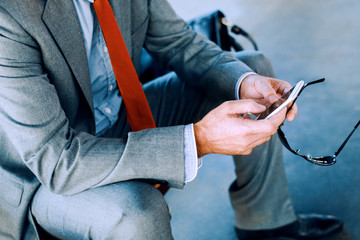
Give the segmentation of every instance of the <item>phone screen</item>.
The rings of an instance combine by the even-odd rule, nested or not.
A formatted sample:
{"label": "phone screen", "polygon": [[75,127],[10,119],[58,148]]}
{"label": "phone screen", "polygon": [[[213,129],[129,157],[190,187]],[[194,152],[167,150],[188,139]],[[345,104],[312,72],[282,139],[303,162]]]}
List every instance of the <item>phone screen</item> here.
{"label": "phone screen", "polygon": [[285,94],[269,107],[264,111],[266,112],[261,113],[257,118],[258,120],[263,119],[264,119],[282,104],[288,99],[290,95],[294,88],[293,88]]}

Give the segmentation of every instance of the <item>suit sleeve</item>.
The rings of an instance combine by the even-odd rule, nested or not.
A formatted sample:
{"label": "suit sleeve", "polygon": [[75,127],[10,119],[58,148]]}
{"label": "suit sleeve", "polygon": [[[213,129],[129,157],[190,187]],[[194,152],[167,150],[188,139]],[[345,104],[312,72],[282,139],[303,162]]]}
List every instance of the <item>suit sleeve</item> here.
{"label": "suit sleeve", "polygon": [[224,99],[235,99],[234,90],[237,82],[241,75],[252,70],[248,66],[236,59],[232,53],[222,51],[217,45],[200,35],[191,30],[188,26],[174,11],[166,0],[151,0],[149,7],[149,27],[147,37],[145,43],[146,48],[155,59],[169,69],[175,70],[182,80],[186,81],[193,86],[206,91],[210,95]]}
{"label": "suit sleeve", "polygon": [[[46,73],[41,59],[42,52],[36,42],[9,13],[0,6],[0,134],[4,135],[9,140],[16,150],[17,159],[12,156],[15,162],[19,158],[33,173],[44,186],[53,192],[66,195],[78,193],[90,188],[116,182],[139,178],[164,180],[168,182],[170,186],[181,188],[184,183],[184,166],[183,145],[183,126],[146,130],[129,135],[128,139],[119,139],[97,138],[84,132],[77,132],[69,126],[69,122],[60,104],[57,92]],[[158,147],[167,148],[169,153],[157,151]],[[137,151],[141,145],[146,149],[154,149],[151,151]],[[14,170],[14,174],[21,175],[22,173]]]}

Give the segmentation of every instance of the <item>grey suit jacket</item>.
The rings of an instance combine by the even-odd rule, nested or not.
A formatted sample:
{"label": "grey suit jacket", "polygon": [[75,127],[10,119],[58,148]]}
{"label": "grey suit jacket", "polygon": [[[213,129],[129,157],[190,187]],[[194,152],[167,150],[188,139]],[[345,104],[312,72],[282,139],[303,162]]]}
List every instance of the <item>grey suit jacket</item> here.
{"label": "grey suit jacket", "polygon": [[[26,236],[33,240],[37,235],[29,210],[29,206],[34,193],[41,184],[55,193],[69,195],[99,186],[131,179],[146,178],[166,181],[172,187],[182,188],[184,183],[183,126],[160,128],[130,133],[127,139],[110,139],[94,137],[95,126],[94,121],[92,95],[87,60],[80,27],[72,0],[0,0],[0,239],[20,239]],[[144,47],[163,65],[177,72],[179,76],[190,84],[205,89],[210,95],[217,95],[227,99],[234,99],[234,88],[238,77],[249,69],[230,54],[221,52],[216,46],[188,29],[184,21],[178,18],[165,0],[110,0],[123,36],[135,67],[138,72],[142,47]]]}

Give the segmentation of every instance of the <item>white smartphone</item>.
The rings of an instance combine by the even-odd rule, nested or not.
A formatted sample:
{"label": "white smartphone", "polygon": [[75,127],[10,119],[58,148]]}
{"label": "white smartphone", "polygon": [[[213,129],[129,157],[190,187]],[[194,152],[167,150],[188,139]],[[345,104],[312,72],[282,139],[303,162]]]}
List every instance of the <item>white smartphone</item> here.
{"label": "white smartphone", "polygon": [[261,113],[256,119],[257,120],[264,119],[268,119],[270,118],[279,112],[297,98],[298,95],[304,84],[304,80],[301,80],[289,91],[280,98],[268,108],[267,108],[265,112]]}

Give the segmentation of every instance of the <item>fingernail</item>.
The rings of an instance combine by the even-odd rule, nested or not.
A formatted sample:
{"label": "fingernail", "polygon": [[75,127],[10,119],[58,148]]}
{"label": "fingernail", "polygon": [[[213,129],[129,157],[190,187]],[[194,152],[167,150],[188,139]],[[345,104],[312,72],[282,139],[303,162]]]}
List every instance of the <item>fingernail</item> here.
{"label": "fingernail", "polygon": [[290,121],[294,120],[295,116],[294,114],[290,114],[288,120]]}

